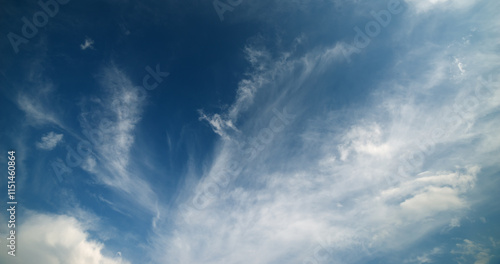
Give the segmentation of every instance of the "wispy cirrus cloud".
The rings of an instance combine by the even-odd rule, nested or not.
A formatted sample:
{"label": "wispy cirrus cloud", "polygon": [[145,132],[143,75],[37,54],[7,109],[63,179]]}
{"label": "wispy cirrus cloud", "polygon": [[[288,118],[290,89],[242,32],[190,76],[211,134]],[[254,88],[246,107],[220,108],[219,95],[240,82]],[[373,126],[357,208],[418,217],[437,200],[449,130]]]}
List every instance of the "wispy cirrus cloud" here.
{"label": "wispy cirrus cloud", "polygon": [[414,258],[411,258],[405,261],[405,263],[416,263],[421,264],[428,263],[432,263],[434,262],[433,257],[436,255],[443,254],[443,249],[439,248],[440,247],[436,247],[434,248],[428,252],[422,254]]}
{"label": "wispy cirrus cloud", "polygon": [[84,100],[84,108],[80,117],[81,125],[92,144],[94,153],[88,156],[82,164],[82,168],[95,175],[99,182],[113,189],[128,201],[133,201],[139,204],[143,210],[155,213],[156,196],[145,178],[140,174],[134,173],[135,165],[130,163],[131,149],[135,141],[134,130],[141,118],[145,98],[138,87],[134,86],[126,74],[113,65],[103,69],[100,81],[103,89],[100,97],[89,100]]}
{"label": "wispy cirrus cloud", "polygon": [[37,94],[25,93],[20,93],[17,98],[17,104],[20,109],[25,112],[27,118],[29,122],[35,125],[49,124],[53,124],[61,126],[61,122],[58,117],[44,102],[51,93],[55,92],[51,84],[48,84],[44,87],[40,87],[42,88],[35,92]]}
{"label": "wispy cirrus cloud", "polygon": [[[235,102],[229,109],[238,109],[217,114],[217,120],[230,120],[239,132],[233,133],[231,128],[212,124],[214,131],[221,135],[231,135],[232,141],[222,140],[214,152],[213,162],[197,183],[185,189],[188,204],[206,189],[204,199],[209,200],[208,206],[201,208],[194,206],[180,209],[174,219],[174,232],[156,234],[154,260],[184,263],[329,263],[335,261],[363,263],[372,258],[381,258],[393,252],[405,252],[421,239],[467,214],[474,202],[469,196],[474,189],[483,169],[498,166],[490,156],[500,150],[500,139],[494,131],[500,127],[499,122],[487,117],[495,114],[500,105],[498,79],[487,77],[498,65],[492,58],[488,64],[480,63],[482,57],[499,57],[494,48],[487,44],[499,40],[495,34],[482,34],[481,47],[468,45],[463,38],[449,45],[434,45],[429,38],[423,46],[406,45],[395,60],[379,71],[381,77],[367,84],[368,100],[362,104],[348,104],[338,107],[317,105],[330,95],[327,75],[345,63],[342,53],[343,42],[310,51],[301,56],[278,56],[270,61],[263,59],[266,67],[256,67],[248,81],[241,81]],[[295,122],[265,145],[257,158],[249,159],[239,146],[259,139],[260,133],[272,116],[272,109],[285,105],[290,106],[290,112],[298,114]],[[394,41],[401,41],[401,32],[408,24],[425,23],[425,16],[420,17],[415,9],[410,9],[411,15],[394,32]],[[229,176],[230,165],[236,162],[240,171],[237,177]],[[250,56],[250,62],[260,61],[258,56]],[[467,37],[471,32],[465,28],[461,36]],[[430,260],[428,256],[417,260],[423,263]],[[365,78],[363,71],[354,76]],[[203,119],[214,121],[208,114]]]}

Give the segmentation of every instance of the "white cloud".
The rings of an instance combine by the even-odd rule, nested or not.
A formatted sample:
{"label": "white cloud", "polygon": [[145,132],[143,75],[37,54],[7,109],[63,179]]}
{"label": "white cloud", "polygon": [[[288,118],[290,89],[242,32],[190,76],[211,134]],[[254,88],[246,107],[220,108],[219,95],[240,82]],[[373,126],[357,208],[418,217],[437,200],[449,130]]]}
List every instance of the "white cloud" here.
{"label": "white cloud", "polygon": [[[401,52],[392,65],[380,70],[380,76],[405,76],[369,84],[372,92],[364,105],[350,105],[338,110],[335,106],[315,107],[328,93],[320,94],[314,86],[323,75],[343,62],[342,43],[296,56],[283,55],[270,62],[268,56],[259,57],[263,52],[253,52],[249,59],[255,70],[246,81],[240,82],[236,99],[230,110],[222,112],[212,126],[219,135],[231,135],[232,141],[221,141],[214,152],[213,162],[195,186],[187,186],[183,197],[188,196],[186,207],[181,207],[174,219],[174,231],[168,234],[157,233],[153,255],[158,262],[197,263],[301,263],[308,258],[318,257],[318,247],[328,251],[325,259],[353,263],[361,262],[373,252],[379,255],[409,248],[428,234],[447,226],[452,220],[467,213],[472,204],[469,198],[483,167],[498,166],[490,157],[498,152],[500,144],[495,129],[500,128],[498,121],[484,117],[494,114],[500,105],[500,93],[496,81],[485,83],[477,78],[489,74],[497,62],[479,63],[482,57],[499,57],[495,48],[484,41],[484,47],[434,45],[430,43]],[[296,121],[274,136],[255,159],[248,159],[244,139],[257,139],[272,117],[272,109],[285,105],[298,116]],[[459,83],[448,70],[448,65],[457,65],[456,57],[460,57],[463,78]],[[239,133],[232,133],[222,121],[230,121],[238,126]],[[241,172],[231,176],[229,166],[233,162]],[[416,259],[419,263],[430,263],[430,254]],[[422,23],[428,18],[422,17],[410,18]],[[491,34],[492,41],[499,38]],[[365,78],[360,71],[358,78]]]}
{"label": "white cloud", "polygon": [[381,127],[377,124],[372,124],[365,127],[355,126],[345,135],[343,139],[344,143],[339,146],[340,158],[341,160],[345,161],[348,157],[351,152],[357,153],[361,153],[376,156],[383,156],[390,155],[391,153],[390,145],[381,143]]}
{"label": "white cloud", "polygon": [[41,142],[36,143],[37,148],[45,150],[50,150],[54,149],[57,145],[63,138],[63,134],[57,134],[53,132],[49,132],[49,133],[43,136],[42,135]]}
{"label": "white cloud", "polygon": [[[237,93],[235,101],[225,113],[208,115],[203,111],[199,109],[200,120],[205,120],[211,126],[215,133],[226,139],[230,139],[232,134],[239,131],[234,125],[242,111],[244,111],[252,104],[254,97],[254,93],[269,81],[270,74],[258,74],[254,73],[249,73],[249,78],[242,80],[238,85]],[[269,53],[265,50],[261,50],[248,46],[245,49],[247,59],[252,65],[256,72],[260,73],[264,72],[269,66]]]}
{"label": "white cloud", "polygon": [[467,263],[482,264],[488,264],[490,259],[493,257],[491,254],[490,250],[481,244],[467,239],[464,239],[462,243],[456,244],[456,248],[450,252],[453,254],[458,255],[457,260],[459,264]]}
{"label": "white cloud", "polygon": [[231,120],[225,120],[218,114],[209,115],[205,114],[202,110],[198,110],[200,115],[199,120],[203,120],[207,121],[212,128],[214,132],[220,136],[225,139],[229,139],[230,138],[228,134],[233,131],[238,131],[236,127],[234,125]]}
{"label": "white cloud", "polygon": [[[460,209],[465,206],[465,202],[459,198],[456,190],[446,187],[430,187],[423,193],[418,194],[411,198],[405,201],[400,204],[402,208],[406,215],[410,215],[414,214],[419,217],[423,217],[433,215],[433,213],[443,211]],[[437,204],[436,201],[440,201]]]}
{"label": "white cloud", "polygon": [[88,37],[87,36],[83,44],[80,44],[80,48],[83,50],[85,50],[89,48],[92,49],[94,49],[93,44],[94,44],[94,40]]}
{"label": "white cloud", "polygon": [[[125,264],[129,262],[119,257],[110,257],[103,254],[104,245],[100,242],[90,239],[86,230],[80,222],[74,218],[64,215],[50,215],[46,214],[30,213],[27,218],[16,230],[18,230],[17,239],[18,244],[15,258],[4,253],[0,254],[0,259],[2,263],[24,263],[57,264],[61,263],[76,264]],[[6,235],[1,236],[6,238]]]}
{"label": "white cloud", "polygon": [[[80,120],[86,134],[91,135],[89,139],[93,147],[93,156],[88,156],[81,167],[97,176],[98,182],[112,188],[128,201],[132,201],[140,205],[142,210],[149,211],[152,215],[156,214],[156,196],[151,187],[141,174],[133,173],[133,166],[129,162],[131,154],[130,150],[135,142],[134,131],[137,124],[141,119],[144,96],[140,94],[138,89],[121,70],[113,65],[104,69],[100,82],[103,88],[102,98],[87,100],[82,104],[93,110],[83,110]],[[130,209],[129,204],[123,204],[124,208]]]}

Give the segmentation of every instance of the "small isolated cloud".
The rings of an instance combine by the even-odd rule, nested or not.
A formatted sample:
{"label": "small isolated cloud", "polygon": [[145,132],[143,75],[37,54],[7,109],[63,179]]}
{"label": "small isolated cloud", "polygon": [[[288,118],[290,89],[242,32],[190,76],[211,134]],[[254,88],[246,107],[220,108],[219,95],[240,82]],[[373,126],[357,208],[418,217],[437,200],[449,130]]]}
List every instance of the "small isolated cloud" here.
{"label": "small isolated cloud", "polygon": [[50,150],[54,149],[57,145],[62,139],[63,138],[63,134],[57,134],[53,132],[51,132],[47,134],[43,136],[42,135],[41,142],[36,143],[37,148],[45,150]]}
{"label": "small isolated cloud", "polygon": [[88,37],[87,36],[83,44],[80,45],[81,49],[84,50],[89,49],[87,48],[93,49],[94,40]]}
{"label": "small isolated cloud", "polygon": [[229,134],[233,131],[238,131],[238,130],[230,119],[226,119],[220,115],[219,114],[207,115],[201,110],[199,110],[199,114],[200,114],[199,120],[203,120],[207,121],[215,133],[219,135],[223,138],[225,139],[229,139],[230,138]]}

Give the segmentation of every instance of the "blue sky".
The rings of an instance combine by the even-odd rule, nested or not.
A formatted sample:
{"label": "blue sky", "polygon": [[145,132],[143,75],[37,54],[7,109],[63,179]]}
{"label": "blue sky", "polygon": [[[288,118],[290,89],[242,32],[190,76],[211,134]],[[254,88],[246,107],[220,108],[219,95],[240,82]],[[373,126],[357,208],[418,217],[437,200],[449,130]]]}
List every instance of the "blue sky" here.
{"label": "blue sky", "polygon": [[[16,257],[0,252],[0,263],[311,263],[500,263],[499,195],[500,119],[500,37],[498,17],[500,2],[480,0],[337,0],[127,1],[119,0],[85,1],[42,0],[2,2],[0,85],[1,151],[16,150],[17,242]],[[1,210],[0,236],[8,237],[8,212]],[[0,183],[7,203],[7,176]],[[7,172],[7,154],[0,162]]]}

